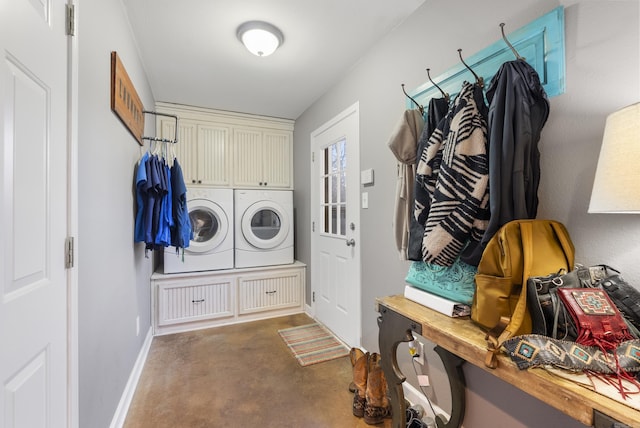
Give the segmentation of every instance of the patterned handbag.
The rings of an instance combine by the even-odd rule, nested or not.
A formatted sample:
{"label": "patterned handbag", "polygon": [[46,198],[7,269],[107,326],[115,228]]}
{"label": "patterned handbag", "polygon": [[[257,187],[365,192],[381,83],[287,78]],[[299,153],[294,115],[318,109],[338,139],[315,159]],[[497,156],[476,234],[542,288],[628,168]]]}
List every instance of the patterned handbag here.
{"label": "patterned handbag", "polygon": [[[548,365],[573,371],[582,371],[589,376],[594,376],[612,386],[616,387],[622,398],[640,392],[640,384],[631,373],[640,370],[640,341],[633,339],[622,316],[605,291],[599,288],[556,288],[558,295],[573,319],[577,332],[576,342],[558,340],[540,335],[526,335],[518,336],[504,342],[503,345],[520,369]],[[631,391],[623,385],[623,380],[631,383],[637,390]]]}
{"label": "patterned handbag", "polygon": [[576,343],[588,346],[597,346],[605,352],[614,350],[621,342],[633,339],[622,316],[604,290],[595,288],[559,288],[557,291],[561,299],[573,318],[577,331]]}
{"label": "patterned handbag", "polygon": [[412,262],[407,275],[405,281],[415,287],[452,301],[469,305],[472,303],[473,296],[475,292],[475,286],[474,279],[477,272],[477,268],[460,261],[459,256],[451,266],[441,266],[420,261],[416,261]]}
{"label": "patterned handbag", "polygon": [[[545,367],[549,366],[574,372],[585,372],[615,375],[618,369],[613,362],[617,359],[620,368],[627,372],[640,372],[640,339],[623,342],[608,354],[603,353],[599,347],[582,345],[569,341],[553,339],[546,336],[532,334],[528,335],[516,336],[504,342],[503,346],[511,358],[521,370],[536,367]],[[616,357],[612,358],[611,353],[615,353]]]}
{"label": "patterned handbag", "polygon": [[[557,295],[557,289],[562,288],[592,288],[598,286],[602,281],[620,272],[606,265],[598,265],[588,267],[576,264],[576,268],[568,273],[564,270],[545,276],[529,277],[527,281],[527,305],[532,321],[532,334],[544,335],[556,339],[575,341],[577,335],[573,319]],[[617,304],[609,292],[609,297]]]}

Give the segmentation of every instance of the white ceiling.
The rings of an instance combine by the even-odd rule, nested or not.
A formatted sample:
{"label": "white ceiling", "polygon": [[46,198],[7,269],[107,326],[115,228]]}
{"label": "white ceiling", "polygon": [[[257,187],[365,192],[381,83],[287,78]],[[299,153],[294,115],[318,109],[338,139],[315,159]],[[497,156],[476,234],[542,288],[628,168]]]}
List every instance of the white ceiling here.
{"label": "white ceiling", "polygon": [[[147,74],[156,100],[248,113],[295,119],[336,82],[374,45],[422,4],[423,0],[123,0],[133,29]],[[284,44],[272,56],[261,58],[250,54],[235,36],[238,25],[250,20],[267,21],[281,29],[285,39]]]}

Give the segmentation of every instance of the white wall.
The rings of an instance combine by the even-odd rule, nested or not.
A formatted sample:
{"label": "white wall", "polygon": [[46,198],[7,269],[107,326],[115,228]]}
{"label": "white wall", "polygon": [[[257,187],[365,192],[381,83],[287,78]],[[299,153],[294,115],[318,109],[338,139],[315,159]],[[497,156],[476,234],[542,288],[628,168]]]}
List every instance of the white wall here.
{"label": "white wall", "polygon": [[[149,280],[151,273],[151,259],[145,259],[143,244],[133,244],[133,224],[135,201],[133,186],[135,165],[143,151],[110,108],[110,51],[117,51],[145,107],[153,110],[154,100],[132,38],[121,0],[80,1],[77,12],[79,45],[79,121],[78,146],[79,177],[78,190],[79,206],[78,257],[77,261],[79,281],[79,387],[80,427],[105,427],[109,426],[134,364],[150,326],[150,303]],[[140,316],[140,335],[136,336],[136,316]],[[154,130],[153,121],[147,125],[147,135]]]}
{"label": "white wall", "polygon": [[[505,22],[509,33],[560,5],[565,5],[566,66],[566,93],[551,99],[551,112],[540,141],[542,176],[538,217],[556,219],[565,223],[576,246],[577,261],[587,264],[606,263],[621,270],[631,283],[640,285],[640,219],[636,216],[586,214],[606,115],[623,106],[640,101],[640,6],[637,0],[588,0],[576,1],[538,0],[487,0],[427,0],[423,6],[373,49],[337,84],[297,119],[294,132],[295,188],[297,259],[310,263],[309,178],[308,174],[310,133],[354,102],[359,101],[361,116],[361,169],[375,169],[376,184],[366,189],[369,194],[369,208],[361,211],[363,347],[371,351],[378,350],[375,297],[401,293],[409,264],[398,259],[392,233],[392,209],[395,193],[396,160],[387,147],[387,139],[405,107],[405,99],[400,86],[404,82],[407,88],[416,88],[427,80],[425,68],[429,67],[433,78],[458,62],[457,49],[462,47],[464,56],[472,55],[500,38],[499,22]],[[582,425],[476,368],[464,365],[468,384],[465,428],[508,426],[578,427]],[[447,391],[448,385],[436,385],[436,391]]]}

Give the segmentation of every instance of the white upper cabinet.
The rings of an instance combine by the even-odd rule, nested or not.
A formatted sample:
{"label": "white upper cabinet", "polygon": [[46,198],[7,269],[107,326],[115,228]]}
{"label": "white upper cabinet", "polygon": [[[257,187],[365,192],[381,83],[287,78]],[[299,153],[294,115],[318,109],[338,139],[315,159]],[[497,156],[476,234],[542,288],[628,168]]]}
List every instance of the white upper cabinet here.
{"label": "white upper cabinet", "polygon": [[280,132],[266,129],[250,128],[234,128],[233,185],[236,188],[276,188],[287,189],[292,188],[292,140],[290,132]]}
{"label": "white upper cabinet", "polygon": [[201,178],[202,182],[198,181],[198,184],[205,184],[213,186],[221,186],[228,187],[230,184],[230,167],[231,163],[229,158],[231,154],[230,143],[230,129],[227,127],[210,124],[212,125],[198,125],[198,141],[197,148],[198,156],[197,160],[198,170],[198,174]]}
{"label": "white upper cabinet", "polygon": [[[199,108],[174,104],[158,103],[155,109],[161,113],[172,114],[178,116],[178,142],[173,148],[183,171],[183,176],[186,184],[255,189],[273,188],[280,189],[293,189],[293,149],[292,145],[293,121],[289,120]],[[170,139],[175,138],[175,119],[159,116],[157,128],[160,137]]]}
{"label": "white upper cabinet", "polygon": [[[178,143],[169,149],[174,150],[179,163],[182,169],[185,185],[203,185],[219,187],[229,187],[231,179],[230,174],[230,128],[225,126],[212,124],[200,124],[196,121],[188,120],[180,120],[178,124]],[[160,118],[161,138],[173,139],[175,135],[175,120],[170,118]]]}

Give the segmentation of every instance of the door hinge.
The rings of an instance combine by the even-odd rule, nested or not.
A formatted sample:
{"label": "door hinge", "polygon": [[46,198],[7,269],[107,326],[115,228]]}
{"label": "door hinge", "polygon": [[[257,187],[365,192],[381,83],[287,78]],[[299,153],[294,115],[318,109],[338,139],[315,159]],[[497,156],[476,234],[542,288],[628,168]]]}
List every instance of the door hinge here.
{"label": "door hinge", "polygon": [[315,152],[312,152],[312,162],[315,162]]}
{"label": "door hinge", "polygon": [[316,291],[312,292],[312,302],[315,302],[315,292]]}
{"label": "door hinge", "polygon": [[65,268],[69,269],[74,267],[74,237],[71,236],[66,238],[65,243]]}
{"label": "door hinge", "polygon": [[312,232],[315,232],[315,222],[312,222]]}
{"label": "door hinge", "polygon": [[67,4],[65,5],[66,9],[66,35],[71,36],[75,36],[75,5],[71,4]]}

